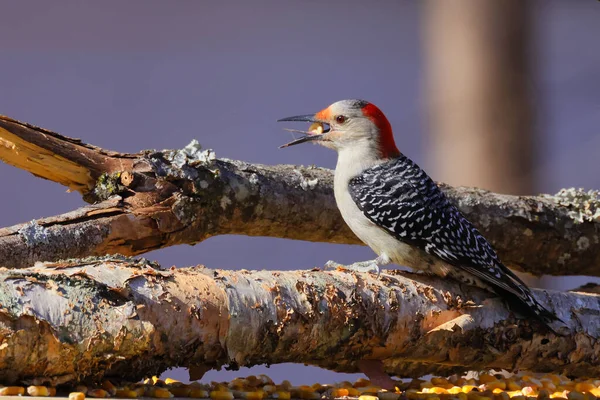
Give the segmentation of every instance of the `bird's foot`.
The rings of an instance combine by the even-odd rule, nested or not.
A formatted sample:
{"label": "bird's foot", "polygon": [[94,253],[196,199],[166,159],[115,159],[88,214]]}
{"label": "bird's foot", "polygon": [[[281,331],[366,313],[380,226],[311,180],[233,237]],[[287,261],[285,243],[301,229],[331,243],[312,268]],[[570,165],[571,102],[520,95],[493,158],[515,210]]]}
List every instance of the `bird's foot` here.
{"label": "bird's foot", "polygon": [[388,374],[386,374],[383,368],[383,364],[381,360],[362,360],[358,362],[358,366],[361,372],[367,376],[371,383],[389,391],[394,391],[397,384]]}
{"label": "bird's foot", "polygon": [[380,272],[379,266],[376,260],[372,260],[354,263],[349,265],[343,265],[334,261],[329,260],[325,265],[325,269],[333,269],[350,271],[362,273],[373,273],[379,276]]}

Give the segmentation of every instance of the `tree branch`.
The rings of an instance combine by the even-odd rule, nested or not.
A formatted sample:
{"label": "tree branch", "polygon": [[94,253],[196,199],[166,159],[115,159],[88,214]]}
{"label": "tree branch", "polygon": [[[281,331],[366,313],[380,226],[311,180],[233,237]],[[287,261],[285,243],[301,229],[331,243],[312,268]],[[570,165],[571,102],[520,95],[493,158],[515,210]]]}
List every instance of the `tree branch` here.
{"label": "tree branch", "polygon": [[[94,202],[111,199],[111,203],[104,203],[60,216],[0,230],[0,255],[4,267],[19,268],[41,260],[56,260],[67,256],[99,255],[108,253],[139,254],[158,248],[182,243],[193,244],[214,235],[237,234],[352,244],[360,243],[341,219],[333,198],[331,171],[320,168],[285,165],[267,166],[223,159],[214,159],[214,152],[201,151],[196,142],[179,151],[149,151],[138,154],[123,154],[100,149],[70,138],[0,116],[0,158],[8,163],[81,192],[87,201]],[[493,244],[506,264],[513,268],[539,275],[600,275],[600,252],[598,247],[600,227],[600,203],[597,192],[565,190],[555,196],[507,196],[471,188],[457,188],[441,185],[445,193]]]}
{"label": "tree branch", "polygon": [[412,274],[383,275],[379,280],[372,275],[337,272],[293,271],[289,272],[209,270],[203,267],[164,270],[143,260],[106,257],[102,259],[72,260],[68,262],[38,264],[34,267],[18,270],[0,269],[0,373],[6,384],[19,381],[55,384],[114,376],[133,381],[175,366],[233,367],[290,362],[307,363],[342,372],[357,372],[356,361],[365,358],[383,360],[386,372],[403,377],[417,377],[427,374],[447,375],[473,369],[500,368],[562,373],[571,376],[598,376],[600,372],[600,296],[535,290],[539,299],[566,322],[562,336],[536,333],[540,327],[528,320],[513,320],[500,301],[475,288],[461,287],[452,281]]}

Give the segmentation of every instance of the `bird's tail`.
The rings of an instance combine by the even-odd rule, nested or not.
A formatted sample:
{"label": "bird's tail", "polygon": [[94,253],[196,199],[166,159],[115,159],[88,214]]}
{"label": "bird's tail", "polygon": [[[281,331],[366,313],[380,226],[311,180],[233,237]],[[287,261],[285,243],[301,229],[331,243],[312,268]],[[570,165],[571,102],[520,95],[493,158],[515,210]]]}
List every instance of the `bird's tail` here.
{"label": "bird's tail", "polygon": [[541,304],[538,301],[530,291],[525,289],[522,296],[518,296],[513,293],[507,292],[502,294],[504,299],[506,299],[510,309],[517,314],[526,317],[532,317],[536,319],[544,325],[551,331],[556,334],[557,333],[553,326],[554,324],[559,323],[563,325],[565,324],[556,314],[549,310]]}

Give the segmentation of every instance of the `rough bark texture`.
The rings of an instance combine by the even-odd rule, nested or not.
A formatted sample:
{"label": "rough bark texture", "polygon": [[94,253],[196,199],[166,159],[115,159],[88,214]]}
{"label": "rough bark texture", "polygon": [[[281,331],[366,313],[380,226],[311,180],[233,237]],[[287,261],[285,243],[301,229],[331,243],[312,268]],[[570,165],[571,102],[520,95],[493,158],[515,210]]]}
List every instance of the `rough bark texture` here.
{"label": "rough bark texture", "polygon": [[575,376],[600,376],[600,296],[579,294],[536,291],[538,298],[567,322],[561,329],[562,336],[546,333],[535,322],[514,319],[500,302],[476,289],[461,287],[452,282],[413,274],[383,274],[380,280],[371,275],[340,272],[293,271],[289,272],[209,270],[203,267],[164,270],[143,260],[104,258],[42,264],[19,270],[0,269],[0,374],[5,384],[20,381],[31,383],[49,382],[55,384],[114,376],[131,381],[176,366],[234,367],[288,362],[307,363],[338,371],[357,372],[356,361],[364,358],[383,359],[387,373],[415,377],[430,373],[444,375],[472,369],[498,368],[562,373]]}
{"label": "rough bark texture", "polygon": [[[2,266],[13,268],[28,266],[35,262],[113,253],[133,255],[166,246],[185,243],[193,244],[214,235],[231,234],[278,237],[301,240],[356,244],[360,243],[341,219],[332,195],[332,173],[327,169],[286,165],[268,166],[215,158],[213,152],[201,150],[195,142],[181,150],[124,154],[103,150],[37,127],[0,117],[0,158],[6,162],[79,191],[90,202],[105,201],[66,214],[0,230],[0,258]],[[532,197],[501,195],[477,189],[442,186],[444,191],[493,244],[506,264],[516,269],[539,275],[600,275],[600,203],[597,192],[584,192],[580,190],[564,190],[555,196],[544,195]]]}

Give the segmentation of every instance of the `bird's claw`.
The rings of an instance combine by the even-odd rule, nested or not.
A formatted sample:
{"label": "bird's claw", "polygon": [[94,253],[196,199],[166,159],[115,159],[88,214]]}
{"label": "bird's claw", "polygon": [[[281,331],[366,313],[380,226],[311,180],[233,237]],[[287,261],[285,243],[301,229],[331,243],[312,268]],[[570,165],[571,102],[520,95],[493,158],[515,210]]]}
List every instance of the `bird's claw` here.
{"label": "bird's claw", "polygon": [[334,270],[343,269],[344,266],[343,265],[332,260],[330,260],[326,262],[324,266],[324,270]]}
{"label": "bird's claw", "polygon": [[358,262],[348,265],[344,265],[334,261],[330,260],[324,266],[325,270],[331,269],[336,270],[357,272],[360,273],[375,273],[379,278],[380,274],[380,270],[378,265],[374,261],[370,261]]}

